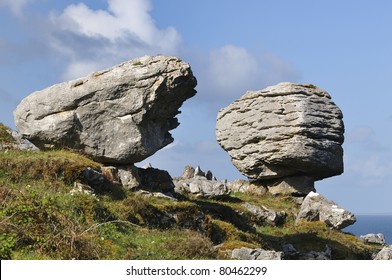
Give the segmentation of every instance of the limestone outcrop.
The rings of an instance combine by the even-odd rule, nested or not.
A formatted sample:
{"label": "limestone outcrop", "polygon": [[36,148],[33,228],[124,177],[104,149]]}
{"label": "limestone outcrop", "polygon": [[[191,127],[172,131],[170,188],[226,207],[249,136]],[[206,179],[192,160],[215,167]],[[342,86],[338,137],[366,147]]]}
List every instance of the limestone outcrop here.
{"label": "limestone outcrop", "polygon": [[302,204],[299,212],[296,219],[296,223],[303,221],[321,221],[325,223],[330,227],[336,229],[342,229],[346,227],[355,223],[356,219],[354,215],[350,212],[342,208],[332,201],[328,200],[321,195],[314,192],[310,192],[305,198]]}
{"label": "limestone outcrop", "polygon": [[190,66],[176,57],[158,56],[148,56],[129,61],[109,69],[93,73],[86,77],[52,86],[41,91],[35,92],[23,99],[14,112],[16,126],[23,136],[41,149],[50,148],[61,148],[65,147],[79,151],[91,157],[95,160],[103,163],[130,164],[138,162],[150,156],[173,141],[172,135],[168,132],[180,124],[175,116],[179,113],[179,109],[185,100],[195,95],[196,79],[193,75]]}
{"label": "limestone outcrop", "polygon": [[196,169],[191,166],[186,166],[182,176],[178,178],[173,179],[175,186],[175,190],[180,193],[189,193],[197,197],[204,198],[212,198],[225,197],[230,194],[230,190],[228,189],[226,181],[222,180],[217,180],[213,175],[211,171],[203,172],[199,166],[196,167]]}
{"label": "limestone outcrop", "polygon": [[262,180],[292,176],[306,176],[317,180],[341,174],[343,170],[343,151],[342,146],[344,129],[342,112],[331,99],[330,95],[325,91],[312,85],[303,85],[291,83],[280,83],[280,84],[256,91],[249,91],[239,99],[228,106],[220,110],[217,117],[216,136],[219,144],[231,157],[233,163],[240,172],[252,180]]}

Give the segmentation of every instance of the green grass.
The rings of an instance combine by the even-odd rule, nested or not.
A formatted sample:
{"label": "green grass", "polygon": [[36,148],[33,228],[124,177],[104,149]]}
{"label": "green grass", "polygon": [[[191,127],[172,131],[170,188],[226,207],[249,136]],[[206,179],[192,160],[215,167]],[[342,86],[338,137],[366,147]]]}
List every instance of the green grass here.
{"label": "green grass", "polygon": [[0,123],[0,144],[6,144],[13,143],[14,141],[14,140],[10,134],[8,132],[7,127]]}
{"label": "green grass", "polygon": [[[353,235],[330,229],[322,223],[302,223],[296,226],[294,220],[299,207],[291,197],[259,196],[240,193],[234,193],[230,198],[217,200],[185,197],[180,201],[173,201],[160,198],[139,196],[130,191],[124,190],[125,196],[120,199],[115,199],[108,193],[103,192],[95,195],[81,194],[70,194],[74,181],[83,181],[82,173],[87,167],[99,169],[101,165],[81,155],[66,150],[38,152],[12,150],[0,151],[0,259],[222,259],[229,257],[229,250],[244,247],[280,250],[283,244],[291,243],[299,250],[306,252],[312,250],[323,251],[327,244],[331,247],[334,259],[364,259],[380,247],[363,244]],[[284,224],[278,227],[268,226],[255,226],[248,211],[242,205],[246,202],[285,212],[287,216]],[[213,250],[216,245],[219,249]]]}

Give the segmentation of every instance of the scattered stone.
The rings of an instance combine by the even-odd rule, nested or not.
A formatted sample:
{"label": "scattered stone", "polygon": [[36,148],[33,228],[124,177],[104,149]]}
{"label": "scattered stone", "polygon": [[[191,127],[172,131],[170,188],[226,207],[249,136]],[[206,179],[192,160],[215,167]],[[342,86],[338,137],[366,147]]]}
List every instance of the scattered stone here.
{"label": "scattered stone", "polygon": [[370,234],[362,235],[359,237],[363,242],[367,243],[371,243],[375,244],[384,245],[386,244],[384,235],[380,233],[377,234],[371,233]]}
{"label": "scattered stone", "polygon": [[282,246],[282,250],[284,255],[284,259],[286,259],[295,260],[299,258],[300,254],[300,253],[293,245],[288,243],[289,244],[285,244]]}
{"label": "scattered stone", "polygon": [[378,253],[374,259],[375,260],[392,260],[392,245],[387,245],[389,246],[386,246]]}
{"label": "scattered stone", "polygon": [[330,246],[326,245],[326,247],[324,251],[322,252],[311,251],[309,252],[304,254],[300,254],[299,259],[302,260],[331,260],[332,255],[332,250]]}
{"label": "scattered stone", "polygon": [[36,147],[26,139],[23,139],[21,134],[7,127],[0,123],[0,150],[16,149],[17,150],[25,150],[34,151],[39,149]]}
{"label": "scattered stone", "polygon": [[256,249],[246,248],[248,247],[243,247],[241,248],[232,250],[231,257],[232,259],[247,260],[282,260],[283,253],[281,252],[272,251],[264,250],[260,248]]}
{"label": "scattered stone", "polygon": [[138,173],[141,182],[139,188],[147,191],[154,192],[158,192],[169,193],[174,192],[175,186],[172,178],[168,172],[164,170],[162,170],[155,168],[139,168]]}
{"label": "scattered stone", "polygon": [[241,205],[248,210],[256,219],[258,225],[262,225],[269,224],[267,225],[277,226],[283,224],[286,214],[284,211],[277,211],[269,209],[263,206],[260,207],[249,203],[245,203]]}
{"label": "scattered stone", "polygon": [[306,176],[317,180],[341,174],[343,170],[343,151],[342,147],[344,129],[342,112],[332,101],[330,96],[327,92],[312,85],[303,85],[291,83],[282,83],[257,91],[249,91],[239,99],[227,107],[220,110],[217,117],[216,135],[218,143],[230,154],[233,163],[242,174],[253,180],[261,180],[294,176]]}
{"label": "scattered stone", "polygon": [[70,191],[70,195],[74,195],[78,193],[95,196],[94,191],[94,189],[89,186],[88,185],[77,182],[74,182],[74,188]]}
{"label": "scattered stone", "polygon": [[235,192],[248,193],[262,196],[268,192],[268,190],[266,186],[261,185],[256,182],[251,182],[246,180],[238,179],[227,183],[228,189],[233,192]]}
{"label": "scattered stone", "polygon": [[300,221],[321,221],[325,223],[330,227],[334,229],[341,229],[353,224],[356,222],[355,215],[350,212],[342,208],[332,201],[327,200],[321,195],[317,193],[311,192],[305,197],[296,219],[296,224]]}
{"label": "scattered stone", "polygon": [[229,195],[230,191],[227,186],[227,182],[223,180],[219,181],[214,177],[211,171],[203,172],[198,165],[195,170],[192,166],[186,166],[182,176],[178,178],[174,179],[175,188],[176,192],[183,194],[186,193],[190,193],[200,198],[214,198],[225,197]]}
{"label": "scattered stone", "polygon": [[124,166],[118,167],[118,177],[122,185],[125,189],[135,189],[140,187],[141,183],[141,179],[138,172],[138,168],[133,165],[127,165],[129,166]]}
{"label": "scattered stone", "polygon": [[166,194],[159,192],[150,192],[142,190],[141,190],[134,192],[138,195],[149,197],[154,197],[161,198],[173,201],[178,201],[177,199],[172,196],[171,195],[170,193]]}
{"label": "scattered stone", "polygon": [[14,113],[16,126],[22,135],[41,149],[66,147],[84,153],[97,161],[105,163],[128,164],[139,162],[150,156],[160,149],[171,143],[173,139],[169,131],[177,127],[179,123],[175,117],[184,101],[196,94],[195,87],[197,83],[188,64],[175,57],[159,56],[147,56],[128,61],[109,69],[93,73],[86,77],[52,86],[41,91],[32,93],[19,104]]}
{"label": "scattered stone", "polygon": [[191,166],[187,165],[184,170],[183,175],[182,174],[181,179],[185,180],[188,179],[193,178],[195,175],[195,169]]}
{"label": "scattered stone", "polygon": [[225,181],[208,180],[207,178],[200,176],[196,176],[192,178],[184,180],[175,180],[174,182],[176,187],[176,191],[180,193],[190,193],[200,198],[216,198],[229,196],[230,192],[226,185]]}

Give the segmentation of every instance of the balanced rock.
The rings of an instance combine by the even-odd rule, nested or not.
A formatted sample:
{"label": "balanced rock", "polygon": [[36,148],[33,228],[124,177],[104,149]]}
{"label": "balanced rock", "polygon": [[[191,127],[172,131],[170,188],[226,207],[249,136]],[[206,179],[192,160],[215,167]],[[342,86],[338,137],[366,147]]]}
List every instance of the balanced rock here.
{"label": "balanced rock", "polygon": [[343,151],[342,146],[344,129],[342,112],[334,103],[327,92],[312,85],[303,85],[291,83],[282,83],[257,91],[249,91],[239,99],[227,107],[220,110],[217,117],[216,135],[218,143],[230,154],[233,163],[240,172],[252,180],[260,180],[293,176],[308,176],[317,180],[341,174],[343,170]]}
{"label": "balanced rock", "polygon": [[195,87],[197,83],[188,64],[175,57],[157,56],[150,57],[146,56],[126,62],[112,68],[102,71],[93,73],[86,77],[52,86],[41,91],[35,92],[23,99],[14,112],[15,123],[19,131],[29,140],[39,148],[61,148],[66,147],[80,151],[98,161],[106,163],[127,164],[138,162],[150,156],[173,141],[172,135],[168,132],[180,124],[175,116],[179,113],[179,109],[185,100],[195,95]]}
{"label": "balanced rock", "polygon": [[355,215],[350,212],[342,208],[332,201],[326,199],[321,195],[314,192],[310,192],[305,198],[302,204],[299,212],[296,219],[296,224],[300,221],[322,221],[330,227],[334,229],[341,229],[353,224],[356,222]]}

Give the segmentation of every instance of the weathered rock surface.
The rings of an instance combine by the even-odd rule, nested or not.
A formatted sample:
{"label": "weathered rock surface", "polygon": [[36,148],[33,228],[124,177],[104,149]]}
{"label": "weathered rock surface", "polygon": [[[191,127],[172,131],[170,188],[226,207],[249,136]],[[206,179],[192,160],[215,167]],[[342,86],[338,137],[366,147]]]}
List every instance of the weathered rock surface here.
{"label": "weathered rock surface", "polygon": [[392,260],[392,245],[388,245],[390,246],[385,246],[376,256],[374,259],[375,260]]}
{"label": "weathered rock surface", "polygon": [[150,156],[173,141],[170,131],[179,125],[177,118],[178,110],[185,100],[195,95],[196,80],[188,64],[175,57],[155,56],[135,59],[106,70],[94,73],[86,77],[52,86],[41,91],[35,92],[23,99],[14,112],[15,124],[24,137],[40,148],[55,147],[66,147],[80,151],[98,161],[106,163],[127,164],[138,162]]}
{"label": "weathered rock surface", "polygon": [[283,224],[286,214],[284,211],[277,211],[270,209],[267,208],[263,206],[259,206],[248,203],[245,203],[241,205],[248,210],[256,219],[257,224],[260,225],[268,225],[277,226]]}
{"label": "weathered rock surface", "polygon": [[102,167],[102,176],[107,180],[115,184],[120,184],[124,189],[141,190],[151,192],[156,192],[169,193],[173,192],[175,187],[171,176],[167,171],[158,169],[151,166],[147,166],[142,168],[139,168],[133,165],[126,166],[108,166]]}
{"label": "weathered rock surface", "polygon": [[302,204],[299,212],[296,219],[296,223],[302,220],[305,221],[321,221],[326,223],[330,227],[336,229],[341,229],[353,224],[356,222],[355,215],[350,212],[342,208],[332,201],[326,199],[321,195],[317,193],[310,192],[305,198]]}
{"label": "weathered rock surface", "polygon": [[304,197],[305,196],[312,191],[314,192],[316,191],[314,185],[314,179],[310,177],[304,176],[295,176],[293,177],[280,178],[278,179],[265,181],[265,185],[267,186],[269,192],[273,195],[283,195],[300,196]]}
{"label": "weathered rock surface", "polygon": [[282,83],[257,91],[249,91],[239,99],[227,107],[220,110],[217,117],[216,135],[218,143],[230,154],[233,163],[241,173],[253,180],[260,180],[293,176],[308,176],[317,180],[341,174],[343,170],[343,151],[342,146],[344,129],[342,112],[332,101],[330,96],[327,92],[312,85],[302,85],[291,83]]}
{"label": "weathered rock surface", "polygon": [[235,192],[248,193],[258,195],[263,195],[268,192],[268,188],[266,186],[259,184],[256,182],[251,182],[246,180],[238,179],[227,183],[228,188],[230,191]]}
{"label": "weathered rock surface", "polygon": [[186,166],[183,174],[180,178],[176,178],[173,180],[175,187],[176,192],[183,193],[191,193],[197,197],[206,198],[215,198],[228,196],[230,194],[230,190],[228,189],[226,181],[222,180],[218,181],[213,175],[211,171],[203,172],[199,166],[195,169],[190,166]]}
{"label": "weathered rock surface", "polygon": [[361,240],[366,243],[370,243],[384,245],[386,244],[385,240],[385,236],[383,234],[379,233],[378,234],[370,233],[371,234],[361,235],[360,238]]}
{"label": "weathered rock surface", "polygon": [[38,150],[38,148],[36,147],[31,143],[25,139],[23,139],[21,134],[7,127],[0,123],[0,150],[12,149],[25,150]]}
{"label": "weathered rock surface", "polygon": [[241,247],[243,248],[235,249],[233,250],[231,256],[232,259],[247,260],[281,260],[283,255],[283,253],[281,252],[271,251],[260,249],[253,249],[245,247]]}

